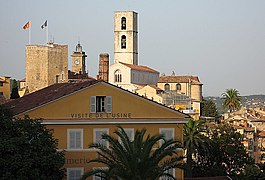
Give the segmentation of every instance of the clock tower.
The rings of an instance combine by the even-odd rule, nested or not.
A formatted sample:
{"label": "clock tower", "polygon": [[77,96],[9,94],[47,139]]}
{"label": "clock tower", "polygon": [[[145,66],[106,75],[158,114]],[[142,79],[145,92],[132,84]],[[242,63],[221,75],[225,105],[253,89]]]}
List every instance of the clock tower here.
{"label": "clock tower", "polygon": [[86,69],[85,60],[87,56],[85,53],[85,52],[82,51],[82,47],[78,41],[77,47],[76,45],[76,49],[71,56],[72,58],[72,72],[74,72],[76,74],[84,74],[86,73]]}

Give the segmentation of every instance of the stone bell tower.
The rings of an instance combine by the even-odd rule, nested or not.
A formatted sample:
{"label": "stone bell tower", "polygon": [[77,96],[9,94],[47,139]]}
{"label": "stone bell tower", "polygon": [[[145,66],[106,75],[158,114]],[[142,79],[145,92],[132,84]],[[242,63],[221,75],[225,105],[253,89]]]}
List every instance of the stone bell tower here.
{"label": "stone bell tower", "polygon": [[82,45],[81,47],[80,42],[78,42],[78,44],[76,46],[76,50],[72,53],[71,58],[72,56],[72,72],[76,73],[77,74],[85,74],[86,72],[86,67],[85,60],[87,56],[82,50]]}
{"label": "stone bell tower", "polygon": [[114,63],[121,62],[125,63],[130,64],[138,65],[138,36],[137,13],[132,11],[123,11],[121,12],[115,12],[114,17]]}

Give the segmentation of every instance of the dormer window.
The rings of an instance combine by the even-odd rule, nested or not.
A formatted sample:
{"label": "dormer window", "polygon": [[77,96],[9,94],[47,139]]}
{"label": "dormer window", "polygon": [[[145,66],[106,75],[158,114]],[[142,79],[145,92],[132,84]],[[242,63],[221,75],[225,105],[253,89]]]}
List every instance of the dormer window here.
{"label": "dormer window", "polygon": [[126,30],[126,19],[127,18],[123,17],[121,19],[121,30]]}
{"label": "dormer window", "polygon": [[123,35],[121,37],[121,49],[126,49],[126,37],[127,36]]}

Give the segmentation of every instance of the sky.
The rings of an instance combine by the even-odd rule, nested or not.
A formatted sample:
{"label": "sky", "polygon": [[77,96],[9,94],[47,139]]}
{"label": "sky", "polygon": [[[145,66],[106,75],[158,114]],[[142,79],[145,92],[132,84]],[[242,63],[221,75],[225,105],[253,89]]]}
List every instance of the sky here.
{"label": "sky", "polygon": [[110,53],[110,64],[113,63],[114,34],[113,29],[113,19],[115,11],[134,11],[138,13],[138,18],[139,64],[147,66],[167,75],[171,75],[173,71],[178,75],[189,75],[198,76],[203,85],[203,96],[220,96],[227,89],[234,88],[238,90],[241,95],[265,94],[265,9],[265,0],[185,0],[181,1],[177,0],[65,0],[0,0],[0,76],[7,76],[19,80],[25,78],[25,48],[29,40],[29,32],[21,27],[31,20],[31,45],[44,45],[46,41],[46,30],[39,28],[47,19],[48,23],[49,39],[55,43],[68,45],[69,69],[70,69],[71,55],[79,40],[87,56],[87,70],[89,75],[95,77],[98,71],[99,53]]}

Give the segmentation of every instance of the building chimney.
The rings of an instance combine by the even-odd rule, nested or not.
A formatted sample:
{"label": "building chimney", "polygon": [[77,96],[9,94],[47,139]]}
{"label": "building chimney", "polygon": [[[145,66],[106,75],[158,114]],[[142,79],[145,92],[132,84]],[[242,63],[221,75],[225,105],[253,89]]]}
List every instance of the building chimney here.
{"label": "building chimney", "polygon": [[109,54],[105,53],[101,53],[99,56],[99,73],[97,77],[97,79],[101,79],[107,82],[108,82],[109,76]]}

